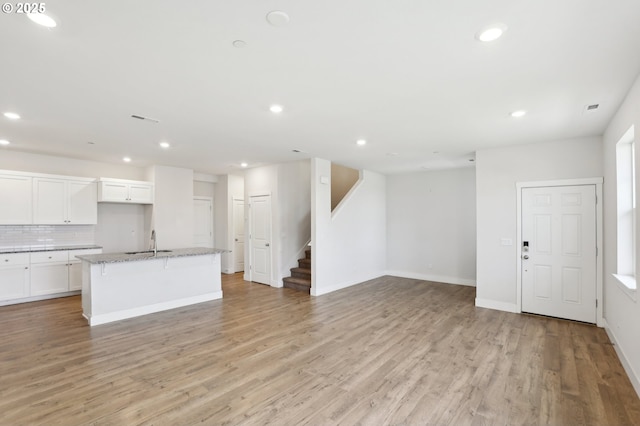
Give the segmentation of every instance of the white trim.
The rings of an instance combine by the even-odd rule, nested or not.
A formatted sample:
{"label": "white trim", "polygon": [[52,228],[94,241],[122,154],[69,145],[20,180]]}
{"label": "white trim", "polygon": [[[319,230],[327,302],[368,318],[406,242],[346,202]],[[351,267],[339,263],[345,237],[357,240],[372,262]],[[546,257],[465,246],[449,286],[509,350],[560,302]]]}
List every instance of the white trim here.
{"label": "white trim", "polygon": [[83,315],[88,321],[90,326],[93,326],[154,313],[167,310],[191,305],[204,302],[220,299],[222,298],[222,291],[218,291],[201,295],[174,300],[155,304],[103,314],[88,316],[83,313]]}
{"label": "white trim", "polygon": [[357,281],[350,282],[345,282],[332,285],[333,286],[323,287],[319,292],[316,287],[311,286],[311,296],[319,296],[333,292],[339,290],[353,286],[366,283],[368,281],[385,276],[383,275],[374,274],[364,278]]}
{"label": "white trim", "polygon": [[217,183],[219,180],[218,176],[214,175],[206,174],[204,173],[194,172],[193,176],[193,180],[198,182]]}
{"label": "white trim", "polygon": [[74,296],[82,294],[80,290],[74,290],[74,291],[43,295],[34,296],[22,298],[4,300],[0,301],[0,306],[4,306],[24,303],[51,299],[58,298]]}
{"label": "white trim", "polygon": [[[249,193],[249,198],[253,197],[266,196],[271,196],[273,192],[269,191],[253,191]],[[244,200],[244,197],[243,198]]]}
{"label": "white trim", "polygon": [[475,301],[475,306],[480,308],[484,308],[502,311],[514,313],[522,313],[519,309],[516,304],[486,299],[482,299],[476,298]]}
{"label": "white trim", "polygon": [[633,369],[632,365],[624,352],[622,348],[619,344],[612,329],[609,326],[605,319],[603,322],[603,326],[612,343],[617,355],[620,360],[627,375],[638,396],[640,397],[640,375],[636,373]]}
{"label": "white trim", "polygon": [[343,207],[364,182],[365,178],[363,170],[359,170],[359,176],[358,180],[343,197],[335,208],[331,211],[331,220],[334,220],[343,208]]}
{"label": "white trim", "polygon": [[569,186],[591,185],[595,186],[596,202],[596,246],[597,250],[596,263],[596,297],[597,301],[596,316],[596,325],[602,328],[604,323],[603,310],[604,301],[603,294],[603,283],[604,275],[603,260],[604,256],[603,243],[603,200],[602,189],[603,177],[572,179],[544,181],[516,182],[517,213],[516,216],[516,256],[515,260],[517,267],[517,271],[516,278],[517,282],[516,289],[516,313],[522,313],[522,272],[521,268],[522,244],[522,189],[527,188],[546,187]]}
{"label": "white trim", "polygon": [[433,282],[457,285],[476,287],[476,281],[472,279],[468,279],[456,277],[443,276],[439,275],[417,273],[404,271],[391,270],[387,270],[384,275],[387,275],[404,278],[414,279]]}

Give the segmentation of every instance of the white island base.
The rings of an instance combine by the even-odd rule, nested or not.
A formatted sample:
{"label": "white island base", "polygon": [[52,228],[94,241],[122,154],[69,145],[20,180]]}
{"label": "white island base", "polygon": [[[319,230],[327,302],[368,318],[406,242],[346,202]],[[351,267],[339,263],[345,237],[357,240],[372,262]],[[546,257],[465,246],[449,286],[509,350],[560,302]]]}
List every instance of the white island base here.
{"label": "white island base", "polygon": [[203,255],[176,257],[155,257],[108,263],[95,263],[83,259],[83,276],[82,299],[83,315],[92,326],[222,298],[220,258],[220,253]]}

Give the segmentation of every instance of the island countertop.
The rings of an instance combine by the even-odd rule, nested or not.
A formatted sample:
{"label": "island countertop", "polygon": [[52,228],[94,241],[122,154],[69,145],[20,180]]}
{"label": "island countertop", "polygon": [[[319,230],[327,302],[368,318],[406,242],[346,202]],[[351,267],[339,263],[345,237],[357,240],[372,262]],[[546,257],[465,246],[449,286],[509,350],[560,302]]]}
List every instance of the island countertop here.
{"label": "island countertop", "polygon": [[139,261],[169,258],[218,254],[229,252],[229,250],[213,248],[192,247],[186,248],[167,250],[158,250],[156,254],[151,251],[144,251],[132,252],[99,254],[89,255],[78,255],[77,258],[92,264],[99,264],[124,262]]}

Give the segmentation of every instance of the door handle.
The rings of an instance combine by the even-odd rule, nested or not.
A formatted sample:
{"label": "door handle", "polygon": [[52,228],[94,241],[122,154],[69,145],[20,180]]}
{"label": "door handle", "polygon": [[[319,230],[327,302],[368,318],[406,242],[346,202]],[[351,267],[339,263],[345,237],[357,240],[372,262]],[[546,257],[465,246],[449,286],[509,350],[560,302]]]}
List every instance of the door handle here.
{"label": "door handle", "polygon": [[529,259],[529,256],[525,254],[526,255],[524,255],[521,257],[525,260]]}
{"label": "door handle", "polygon": [[270,247],[270,244],[269,243],[265,243],[265,247]]}

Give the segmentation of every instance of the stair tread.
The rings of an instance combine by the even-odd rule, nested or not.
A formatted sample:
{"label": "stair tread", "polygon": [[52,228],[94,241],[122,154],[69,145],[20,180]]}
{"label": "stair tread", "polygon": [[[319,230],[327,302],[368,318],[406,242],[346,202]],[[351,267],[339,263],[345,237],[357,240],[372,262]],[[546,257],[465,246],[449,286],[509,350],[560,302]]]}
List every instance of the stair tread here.
{"label": "stair tread", "polygon": [[291,272],[297,272],[302,273],[311,274],[311,269],[309,268],[298,267],[290,268]]}
{"label": "stair tread", "polygon": [[287,277],[282,279],[284,280],[282,281],[289,282],[301,285],[309,286],[311,285],[311,281],[307,279],[297,278],[291,277]]}

